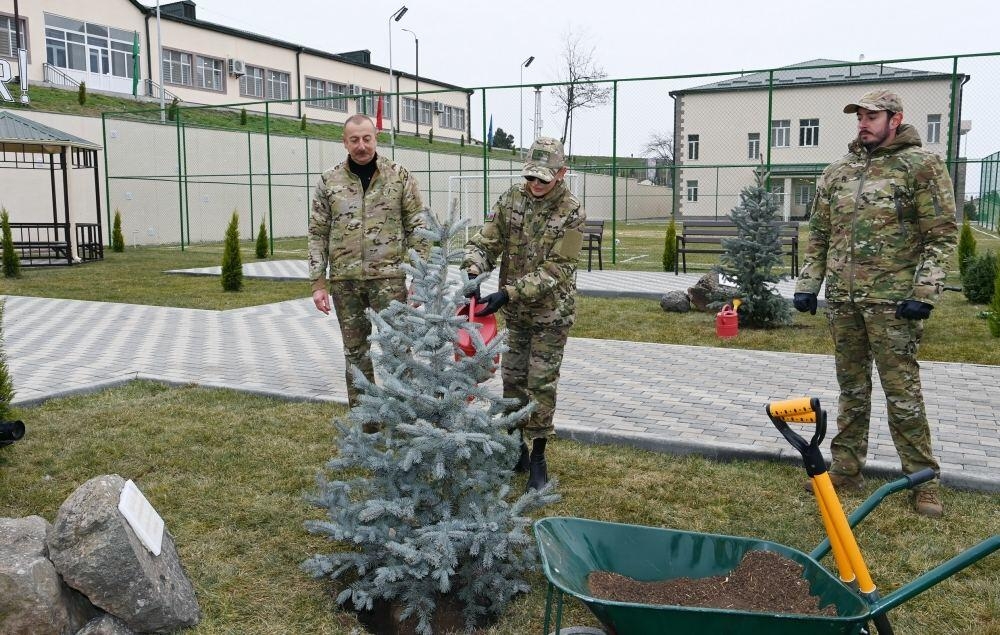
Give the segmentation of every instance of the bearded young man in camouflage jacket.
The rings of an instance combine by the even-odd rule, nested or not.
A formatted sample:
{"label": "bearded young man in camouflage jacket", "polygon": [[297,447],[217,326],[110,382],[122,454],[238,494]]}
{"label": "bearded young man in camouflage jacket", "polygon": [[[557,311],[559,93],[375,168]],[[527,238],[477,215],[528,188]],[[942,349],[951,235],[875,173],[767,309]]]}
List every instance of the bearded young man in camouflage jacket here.
{"label": "bearded young man in camouflage jacket", "polygon": [[548,481],[545,447],[548,436],[552,435],[558,378],[568,333],[575,319],[575,277],[577,261],[582,245],[585,215],[580,203],[570,192],[563,179],[567,171],[561,142],[551,138],[540,138],[533,143],[522,173],[526,181],[512,187],[499,198],[488,214],[483,228],[468,242],[462,267],[470,278],[492,271],[500,260],[498,292],[479,299],[478,288],[473,295],[486,306],[477,315],[489,315],[503,308],[509,350],[503,354],[501,366],[505,398],[516,398],[522,406],[532,400],[538,405],[523,426],[522,438],[531,442],[530,456],[527,443],[522,442],[521,453],[516,469],[529,472],[527,489],[540,489]]}
{"label": "bearded young man in camouflage jacket", "polygon": [[369,117],[355,114],[344,123],[344,145],[349,155],[346,161],[322,173],[314,192],[308,230],[309,271],[315,308],[328,315],[331,309],[331,297],[341,330],[346,361],[346,379],[349,405],[355,406],[360,393],[354,385],[351,367],[358,367],[369,381],[374,381],[373,366],[369,355],[371,326],[364,310],[382,311],[394,300],[406,301],[405,274],[401,267],[411,248],[425,253],[428,245],[415,231],[423,225],[422,215],[424,210],[416,180],[406,169],[377,153],[377,132]]}
{"label": "bearded young man in camouflage jacket", "polygon": [[[932,453],[931,437],[921,390],[917,352],[924,324],[943,289],[946,265],[957,241],[956,209],[951,179],[940,156],[924,149],[915,128],[902,122],[902,102],[896,94],[879,89],[844,107],[844,113],[857,113],[859,136],[849,145],[850,154],[827,167],[818,185],[810,222],[810,236],[794,299],[795,309],[816,313],[818,291],[825,277],[828,321],[834,341],[837,378],[840,388],[837,423],[839,432],[831,441],[831,478],[837,488],[860,488],[867,451],[872,389],[871,370],[874,359],[887,400],[888,425],[905,474],[930,467],[939,474],[939,465]],[[912,492],[913,509],[924,516],[943,515],[937,478]]]}

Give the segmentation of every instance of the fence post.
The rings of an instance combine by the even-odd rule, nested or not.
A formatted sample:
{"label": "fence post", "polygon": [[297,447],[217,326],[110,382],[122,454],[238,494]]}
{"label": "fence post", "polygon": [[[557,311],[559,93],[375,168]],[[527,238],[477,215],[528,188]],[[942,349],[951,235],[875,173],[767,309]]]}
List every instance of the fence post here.
{"label": "fence post", "polygon": [[178,194],[179,222],[179,236],[181,249],[183,252],[185,248],[184,221],[184,165],[182,139],[180,117],[181,119],[180,108],[176,109],[174,117],[177,143]]}
{"label": "fence post", "polygon": [[274,231],[273,222],[273,202],[272,179],[271,151],[270,136],[270,127],[269,102],[265,102],[265,125],[266,147],[266,157],[268,172],[267,182],[268,184],[268,214],[270,234],[273,236]]}
{"label": "fence post", "polygon": [[[616,263],[616,224],[617,200],[617,98],[618,80],[612,81],[612,103],[613,107],[612,126],[612,207],[611,259],[613,265]],[[626,186],[626,220],[627,218],[627,184]]]}

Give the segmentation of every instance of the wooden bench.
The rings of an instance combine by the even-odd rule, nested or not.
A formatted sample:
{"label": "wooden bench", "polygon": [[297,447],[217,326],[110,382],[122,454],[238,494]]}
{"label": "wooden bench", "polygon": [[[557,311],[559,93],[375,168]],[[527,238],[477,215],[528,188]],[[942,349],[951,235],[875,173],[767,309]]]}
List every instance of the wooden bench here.
{"label": "wooden bench", "polygon": [[[676,236],[677,256],[675,263],[675,275],[679,273],[681,267],[686,274],[686,254],[721,254],[726,252],[722,247],[722,238],[734,238],[738,236],[738,228],[729,220],[701,220],[691,219],[682,221],[682,232]],[[792,276],[796,276],[799,268],[799,222],[795,221],[777,221],[783,256],[790,256]]]}
{"label": "wooden bench", "polygon": [[588,271],[592,271],[592,256],[596,251],[598,258],[599,269],[603,271],[602,252],[602,245],[604,226],[605,220],[585,220],[584,226],[582,230],[584,241],[581,250],[587,252],[588,256]]}

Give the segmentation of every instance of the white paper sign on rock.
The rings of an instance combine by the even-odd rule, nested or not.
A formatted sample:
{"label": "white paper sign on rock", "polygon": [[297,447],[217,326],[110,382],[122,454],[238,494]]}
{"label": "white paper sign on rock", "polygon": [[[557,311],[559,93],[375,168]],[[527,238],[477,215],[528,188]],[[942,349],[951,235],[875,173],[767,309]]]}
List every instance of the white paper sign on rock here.
{"label": "white paper sign on rock", "polygon": [[140,540],[154,556],[160,556],[164,526],[163,520],[137,487],[132,480],[128,480],[122,490],[118,504],[118,508]]}

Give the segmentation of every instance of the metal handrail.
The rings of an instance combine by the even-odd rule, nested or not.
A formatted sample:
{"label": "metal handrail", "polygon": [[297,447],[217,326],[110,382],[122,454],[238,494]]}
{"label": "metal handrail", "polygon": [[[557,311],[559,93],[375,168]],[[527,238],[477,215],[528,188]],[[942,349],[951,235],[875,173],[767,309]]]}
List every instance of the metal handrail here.
{"label": "metal handrail", "polygon": [[46,83],[61,85],[79,86],[80,82],[76,80],[58,68],[48,63],[43,63],[43,78]]}
{"label": "metal handrail", "polygon": [[150,78],[145,79],[146,85],[146,94],[150,97],[159,97],[159,91],[162,91],[164,98],[170,100],[177,99],[179,102],[184,101],[175,94],[159,85]]}

